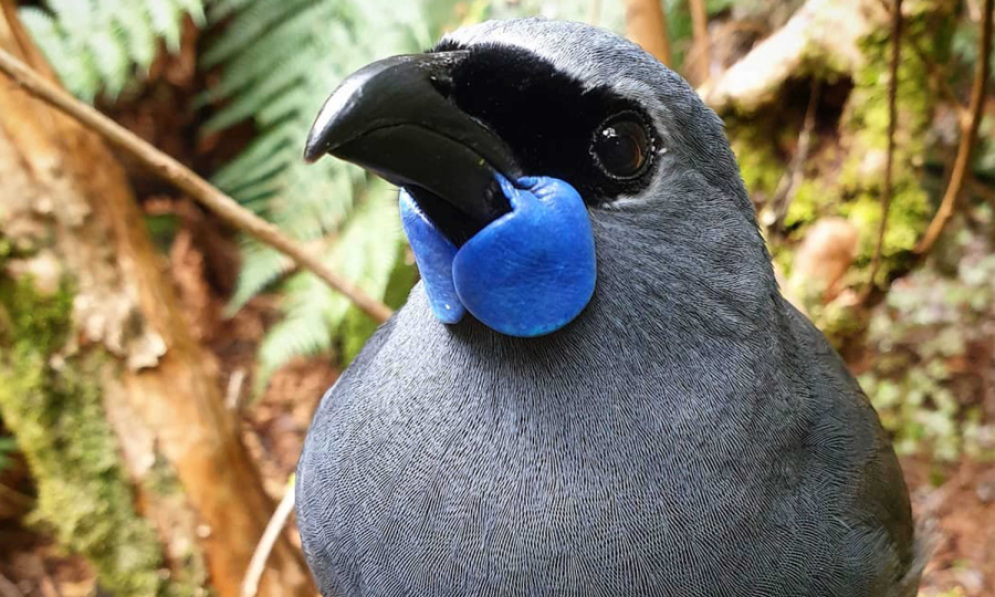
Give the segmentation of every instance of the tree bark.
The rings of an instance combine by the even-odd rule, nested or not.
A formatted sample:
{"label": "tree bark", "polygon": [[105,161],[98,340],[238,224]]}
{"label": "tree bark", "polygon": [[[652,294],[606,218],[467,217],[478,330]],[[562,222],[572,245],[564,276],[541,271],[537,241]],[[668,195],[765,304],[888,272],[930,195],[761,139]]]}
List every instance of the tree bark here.
{"label": "tree bark", "polygon": [[[244,573],[273,508],[239,436],[238,421],[226,410],[205,350],[192,339],[121,167],[97,136],[0,77],[0,397],[0,414],[17,439],[39,487],[36,518],[52,528],[60,544],[91,559],[103,586],[116,595],[195,595],[208,585],[223,597],[237,597]],[[258,594],[273,597],[313,595],[315,591],[300,553],[284,537],[276,544]],[[55,76],[18,23],[13,0],[0,0],[0,45],[53,81]]]}
{"label": "tree bark", "polygon": [[625,0],[625,24],[627,37],[669,67],[673,66],[667,20],[662,4],[662,0]]}

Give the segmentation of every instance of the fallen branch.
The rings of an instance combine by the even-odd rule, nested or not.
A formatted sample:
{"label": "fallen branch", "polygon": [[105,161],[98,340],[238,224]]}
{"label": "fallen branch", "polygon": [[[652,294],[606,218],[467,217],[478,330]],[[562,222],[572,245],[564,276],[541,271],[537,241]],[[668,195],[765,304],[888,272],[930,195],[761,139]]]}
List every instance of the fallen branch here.
{"label": "fallen branch", "polygon": [[970,170],[986,96],[986,87],[990,72],[990,57],[992,37],[992,25],[994,0],[985,0],[978,46],[977,61],[969,109],[969,119],[967,127],[963,129],[952,173],[939,208],[919,245],[915,248],[915,252],[920,255],[928,254],[952,217],[958,200]]}
{"label": "fallen branch", "polygon": [[36,73],[30,67],[0,48],[0,69],[28,93],[78,121],[99,134],[112,144],[130,153],[151,170],[226,221],[286,255],[302,268],[316,275],[334,289],[349,298],[353,303],[377,322],[387,321],[392,311],[384,304],[369,296],[348,280],[332,271],[316,257],[273,225],[247,210],[185,166],[86,104],[71,96]]}
{"label": "fallen branch", "polygon": [[295,499],[295,487],[292,477],[284,496],[269,521],[252,557],[242,586],[241,597],[256,597],[261,579],[271,552],[280,534],[286,525],[293,510]]}
{"label": "fallen branch", "polygon": [[875,249],[870,269],[870,277],[864,291],[861,295],[861,302],[866,301],[875,285],[875,279],[879,271],[881,263],[893,189],[893,167],[895,147],[895,133],[897,122],[897,99],[898,73],[901,53],[902,17],[902,0],[894,0],[892,11],[890,73],[889,72],[887,142],[885,166],[880,200],[881,204],[881,217]]}

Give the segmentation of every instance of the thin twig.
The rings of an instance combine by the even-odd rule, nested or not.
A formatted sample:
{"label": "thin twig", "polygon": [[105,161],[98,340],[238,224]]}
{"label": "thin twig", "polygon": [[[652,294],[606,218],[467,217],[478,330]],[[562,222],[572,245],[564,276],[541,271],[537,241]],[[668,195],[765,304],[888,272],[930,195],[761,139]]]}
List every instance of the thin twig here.
{"label": "thin twig", "polygon": [[246,376],[246,370],[240,367],[233,372],[229,378],[226,391],[225,404],[228,409],[235,411],[241,410],[241,400],[242,390]]}
{"label": "thin twig", "polygon": [[0,597],[24,597],[16,585],[0,572]]}
{"label": "thin twig", "polygon": [[34,504],[34,500],[30,497],[0,482],[0,494],[13,503],[17,507],[28,509]]}
{"label": "thin twig", "polygon": [[921,255],[929,253],[953,215],[957,202],[970,170],[986,96],[986,88],[990,72],[990,57],[992,37],[993,7],[995,0],[985,0],[983,10],[977,57],[977,62],[969,109],[970,117],[967,128],[962,133],[950,180],[946,189],[940,206],[915,252]]}
{"label": "thin twig", "polygon": [[775,216],[773,224],[769,227],[772,232],[782,232],[784,219],[804,176],[804,166],[808,159],[812,135],[815,125],[817,109],[820,99],[822,82],[818,77],[811,79],[809,100],[799,136],[796,150],[788,170],[780,180],[776,189],[771,203]]}
{"label": "thin twig", "polygon": [[268,559],[276,542],[284,528],[293,510],[295,499],[295,486],[291,479],[284,496],[272,516],[254,552],[244,579],[241,592],[241,597],[255,597],[258,591],[259,584]]}
{"label": "thin twig", "polygon": [[344,295],[377,322],[382,322],[390,317],[391,311],[386,305],[369,296],[348,280],[335,273],[297,242],[284,234],[274,225],[258,217],[179,162],[119,125],[90,106],[74,98],[35,72],[25,64],[4,50],[0,49],[0,69],[30,94],[78,121],[97,133],[116,146],[130,153],[152,171],[206,207],[226,221],[286,255],[302,268],[309,271]]}
{"label": "thin twig", "polygon": [[897,121],[897,102],[898,72],[901,54],[902,14],[902,0],[895,0],[893,8],[892,19],[891,57],[888,92],[888,110],[887,143],[885,167],[881,193],[881,214],[876,245],[870,269],[870,277],[868,283],[860,297],[862,302],[866,301],[875,285],[875,279],[879,271],[881,263],[893,189],[893,168],[895,144],[894,138]]}
{"label": "thin twig", "polygon": [[697,69],[697,85],[702,85],[709,79],[711,66],[710,43],[708,28],[708,15],[704,0],[689,0],[693,29],[692,50],[690,54],[694,56],[695,65]]}
{"label": "thin twig", "polygon": [[[906,42],[926,68],[928,82],[934,92],[940,95],[955,108],[958,114],[959,124],[962,130],[966,130],[969,118],[969,113],[948,82],[941,68],[928,54],[923,48],[920,42],[919,36],[907,33],[904,38]],[[890,12],[889,0],[879,0],[881,7],[885,10]]]}

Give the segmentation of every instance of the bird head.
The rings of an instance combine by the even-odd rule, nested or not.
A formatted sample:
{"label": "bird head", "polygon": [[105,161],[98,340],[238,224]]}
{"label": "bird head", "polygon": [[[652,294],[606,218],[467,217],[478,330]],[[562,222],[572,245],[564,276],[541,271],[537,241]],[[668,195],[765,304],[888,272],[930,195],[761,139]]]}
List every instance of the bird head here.
{"label": "bird head", "polygon": [[708,317],[727,315],[742,323],[777,290],[751,205],[721,123],[684,80],[634,44],[603,30],[577,23],[530,19],[488,22],[455,31],[425,54],[397,56],[374,63],[349,76],[323,105],[306,143],[305,158],[312,161],[327,153],[369,169],[401,187],[401,219],[414,251],[433,313],[444,323],[458,323],[466,311],[491,328],[510,336],[540,336],[561,329],[598,302],[604,310],[625,303],[625,311]]}

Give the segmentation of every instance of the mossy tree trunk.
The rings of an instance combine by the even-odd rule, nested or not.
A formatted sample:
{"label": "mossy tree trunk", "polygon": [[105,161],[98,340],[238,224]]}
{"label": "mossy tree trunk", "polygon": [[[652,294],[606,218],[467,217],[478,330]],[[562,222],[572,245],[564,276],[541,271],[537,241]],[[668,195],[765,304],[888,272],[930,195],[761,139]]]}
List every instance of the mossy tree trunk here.
{"label": "mossy tree trunk", "polygon": [[[250,557],[273,508],[240,441],[237,420],[226,410],[202,348],[190,337],[121,167],[96,135],[32,98],[0,74],[0,415],[17,439],[39,487],[34,519],[52,530],[61,545],[90,559],[104,588],[118,596],[197,595],[212,591],[222,596],[237,596]],[[268,596],[314,595],[314,589],[299,552],[283,539],[276,545],[258,594]],[[52,72],[17,22],[13,0],[0,0],[0,46],[53,79]]]}

